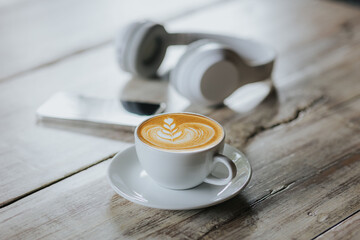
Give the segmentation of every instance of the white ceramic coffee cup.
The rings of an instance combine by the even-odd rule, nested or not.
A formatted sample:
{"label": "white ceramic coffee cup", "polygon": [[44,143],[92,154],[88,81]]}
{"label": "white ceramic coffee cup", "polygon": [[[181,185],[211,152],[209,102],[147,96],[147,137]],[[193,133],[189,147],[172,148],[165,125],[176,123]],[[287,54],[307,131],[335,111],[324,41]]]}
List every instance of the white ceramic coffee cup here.
{"label": "white ceramic coffee cup", "polygon": [[[227,185],[235,176],[237,171],[235,165],[231,159],[221,154],[224,146],[225,132],[222,127],[223,137],[216,145],[197,150],[181,151],[174,151],[163,149],[155,148],[142,141],[138,136],[138,128],[144,123],[141,123],[135,130],[135,146],[138,158],[143,168],[152,179],[165,188],[176,189],[185,189],[192,188],[204,182],[216,185]],[[229,175],[225,178],[217,178],[211,174],[216,164],[220,163],[225,165]],[[198,114],[190,113],[188,114],[199,115],[217,123],[216,121],[208,117]]]}

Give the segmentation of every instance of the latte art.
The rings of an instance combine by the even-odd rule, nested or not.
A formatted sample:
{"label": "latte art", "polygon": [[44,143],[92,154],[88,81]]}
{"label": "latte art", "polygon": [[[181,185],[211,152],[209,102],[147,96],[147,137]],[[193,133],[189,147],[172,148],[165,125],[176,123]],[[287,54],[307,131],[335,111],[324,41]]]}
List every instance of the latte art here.
{"label": "latte art", "polygon": [[144,127],[142,132],[142,136],[146,139],[150,141],[151,140],[154,145],[161,146],[165,144],[170,145],[176,146],[185,144],[194,147],[201,145],[208,142],[213,138],[215,134],[215,130],[211,127],[207,125],[200,123],[184,123],[179,126],[174,123],[172,118],[166,118],[164,122],[163,126],[152,126]]}
{"label": "latte art", "polygon": [[223,138],[223,132],[221,126],[215,122],[205,117],[193,114],[187,114],[167,114],[156,117],[144,122],[138,129],[138,135],[141,140],[152,146],[164,149],[175,150],[195,150],[207,147],[217,143]]}

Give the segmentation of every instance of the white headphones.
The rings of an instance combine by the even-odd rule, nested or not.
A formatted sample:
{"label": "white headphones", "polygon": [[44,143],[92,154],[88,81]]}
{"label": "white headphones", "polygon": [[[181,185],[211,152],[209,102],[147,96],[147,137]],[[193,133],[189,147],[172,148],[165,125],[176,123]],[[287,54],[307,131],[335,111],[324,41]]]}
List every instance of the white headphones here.
{"label": "white headphones", "polygon": [[181,94],[193,102],[204,105],[212,105],[220,103],[238,88],[248,83],[256,82],[268,79],[271,75],[275,58],[275,53],[272,49],[254,41],[221,35],[201,33],[168,33],[162,25],[148,21],[132,23],[122,30],[119,34],[116,41],[118,61],[122,70],[145,77],[150,77],[155,75],[165,56],[167,47],[171,45],[189,45],[186,51],[172,70],[170,76],[170,82],[177,90]]}

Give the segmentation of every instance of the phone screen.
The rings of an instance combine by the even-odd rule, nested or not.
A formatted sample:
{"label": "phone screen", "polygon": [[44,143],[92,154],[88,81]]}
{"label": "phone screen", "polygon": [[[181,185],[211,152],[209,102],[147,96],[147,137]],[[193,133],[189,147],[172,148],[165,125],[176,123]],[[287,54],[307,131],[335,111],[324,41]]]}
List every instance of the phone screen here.
{"label": "phone screen", "polygon": [[157,113],[159,113],[160,107],[161,107],[159,103],[147,103],[143,102],[127,101],[122,100],[120,101],[122,105],[128,112],[140,115],[144,115],[148,116],[153,115]]}

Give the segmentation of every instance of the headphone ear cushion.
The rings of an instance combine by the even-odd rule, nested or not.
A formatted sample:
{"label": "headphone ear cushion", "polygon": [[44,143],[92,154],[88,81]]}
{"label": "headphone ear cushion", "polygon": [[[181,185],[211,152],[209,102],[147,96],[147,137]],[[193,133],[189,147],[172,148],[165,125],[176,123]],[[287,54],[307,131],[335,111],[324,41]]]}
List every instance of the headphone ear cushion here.
{"label": "headphone ear cushion", "polygon": [[128,72],[130,71],[128,64],[129,61],[127,60],[129,43],[130,43],[134,35],[144,23],[142,22],[132,22],[123,28],[118,32],[115,40],[116,54],[118,63],[121,69]]}
{"label": "headphone ear cushion", "polygon": [[241,59],[235,52],[225,46],[218,43],[207,40],[201,40],[191,44],[171,73],[170,79],[172,84],[182,95],[186,97],[194,103],[205,105],[212,105],[220,103],[228,96],[240,86],[238,63]]}
{"label": "headphone ear cushion", "polygon": [[155,75],[158,69],[161,64],[166,52],[166,50],[169,44],[167,32],[162,25],[147,21],[145,22],[138,22],[130,25],[120,33],[117,39],[117,46],[118,60],[121,67],[125,71],[145,77],[150,77]]}
{"label": "headphone ear cushion", "polygon": [[187,97],[187,86],[184,74],[187,74],[187,69],[189,69],[189,65],[190,61],[189,59],[193,58],[193,57],[192,53],[199,48],[211,42],[212,41],[208,40],[202,39],[204,40],[199,40],[188,45],[188,46],[185,52],[179,59],[177,63],[170,73],[170,82],[178,92]]}

